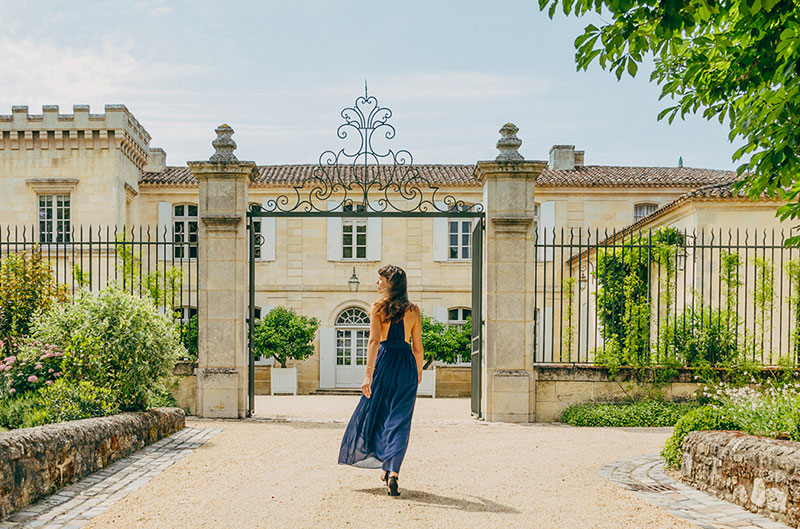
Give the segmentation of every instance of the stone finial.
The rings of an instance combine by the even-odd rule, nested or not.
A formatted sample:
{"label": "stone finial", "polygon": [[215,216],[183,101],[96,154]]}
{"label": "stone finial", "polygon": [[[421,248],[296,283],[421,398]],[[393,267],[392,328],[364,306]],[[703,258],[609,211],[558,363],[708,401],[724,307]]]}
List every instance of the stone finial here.
{"label": "stone finial", "polygon": [[236,162],[238,160],[233,151],[235,150],[237,146],[235,142],[231,137],[234,131],[228,124],[223,124],[214,129],[218,137],[211,143],[215,149],[215,154],[212,155],[209,160],[216,162]]}
{"label": "stone finial", "polygon": [[519,153],[518,149],[523,142],[515,136],[519,129],[514,124],[509,122],[504,125],[499,131],[501,136],[496,145],[500,153],[496,158],[497,161],[511,161],[524,160],[524,157]]}

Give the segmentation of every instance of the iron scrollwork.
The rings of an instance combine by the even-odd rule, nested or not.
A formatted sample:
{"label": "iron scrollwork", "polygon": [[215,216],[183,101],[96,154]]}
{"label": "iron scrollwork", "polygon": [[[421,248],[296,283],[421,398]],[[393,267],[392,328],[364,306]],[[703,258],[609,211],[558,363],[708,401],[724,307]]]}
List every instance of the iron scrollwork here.
{"label": "iron scrollwork", "polygon": [[[341,110],[341,116],[346,121],[337,128],[337,136],[343,141],[355,132],[360,140],[358,149],[351,153],[344,147],[335,152],[327,149],[320,155],[318,165],[294,189],[294,193],[284,194],[269,200],[259,209],[267,213],[350,211],[411,213],[416,212],[483,212],[483,204],[469,204],[451,195],[439,195],[439,189],[413,165],[413,156],[406,150],[395,151],[388,146],[384,152],[373,147],[373,139],[392,140],[395,136],[395,128],[387,122],[392,116],[392,111],[379,105],[376,98],[368,95],[365,88],[365,94],[357,98],[353,106]],[[328,200],[337,201],[333,207],[328,206]]]}

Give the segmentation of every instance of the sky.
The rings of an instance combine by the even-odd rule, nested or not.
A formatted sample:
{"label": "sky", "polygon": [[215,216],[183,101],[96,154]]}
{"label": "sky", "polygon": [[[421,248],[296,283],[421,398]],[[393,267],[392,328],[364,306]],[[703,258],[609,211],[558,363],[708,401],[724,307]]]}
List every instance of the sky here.
{"label": "sky", "polygon": [[152,136],[151,147],[165,148],[169,166],[210,157],[215,126],[225,122],[234,127],[238,158],[263,164],[316,163],[322,151],[343,147],[335,132],[343,121],[339,113],[363,93],[366,78],[370,95],[392,110],[396,134],[391,147],[411,151],[415,163],[467,163],[495,159],[499,127],[509,121],[519,126],[520,152],[529,160],[547,160],[551,145],[568,144],[585,151],[586,165],[676,166],[681,156],[686,167],[735,169],[731,156],[737,146],[728,141],[728,126],[693,115],[670,125],[656,116],[670,101],[659,101],[660,88],[648,80],[652,62],[642,65],[636,78],[624,76],[621,81],[595,63],[586,71],[576,71],[573,42],[587,24],[603,24],[599,15],[548,18],[535,0],[474,1],[470,0],[336,1],[179,1],[157,0],[111,1],[0,0],[0,114],[10,114],[12,105],[28,105],[31,113],[41,113],[41,105],[58,104],[62,113],[71,113],[74,104],[90,104],[92,113],[101,113],[105,104],[125,104]]}

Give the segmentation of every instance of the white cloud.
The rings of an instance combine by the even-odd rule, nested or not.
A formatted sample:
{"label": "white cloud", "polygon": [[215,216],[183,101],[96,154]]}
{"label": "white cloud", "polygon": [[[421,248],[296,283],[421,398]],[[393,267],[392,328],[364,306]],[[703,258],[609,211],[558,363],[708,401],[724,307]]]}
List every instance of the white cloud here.
{"label": "white cloud", "polygon": [[89,103],[99,108],[108,103],[119,103],[130,104],[132,96],[138,95],[168,80],[203,72],[206,68],[146,61],[135,57],[130,44],[121,44],[105,38],[98,46],[83,49],[61,46],[49,41],[29,39],[14,39],[0,35],[0,55],[3,59],[3,67],[6,72],[13,72],[13,82],[0,83],[0,101],[9,106],[27,104],[34,113],[41,104],[65,104],[68,108],[73,104]]}

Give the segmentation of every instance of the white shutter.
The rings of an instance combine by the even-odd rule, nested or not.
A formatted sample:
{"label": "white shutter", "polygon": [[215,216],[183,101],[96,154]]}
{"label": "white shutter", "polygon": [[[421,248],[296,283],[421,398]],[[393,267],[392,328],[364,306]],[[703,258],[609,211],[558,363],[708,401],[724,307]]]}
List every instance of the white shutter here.
{"label": "white shutter", "polygon": [[173,237],[172,214],[172,204],[168,202],[160,202],[158,204],[158,228],[157,232],[158,250],[158,260],[164,260],[171,257]]}
{"label": "white shutter", "polygon": [[553,323],[552,325],[553,316],[552,307],[545,307],[539,309],[541,317],[538,319],[537,346],[537,362],[551,362],[553,350],[552,335]]}
{"label": "white shutter", "polygon": [[540,244],[546,245],[539,247],[538,259],[541,261],[553,261],[553,251],[555,220],[555,201],[547,201],[540,204],[539,237]]}
{"label": "white shutter", "polygon": [[[327,217],[327,259],[330,261],[342,261],[342,221],[341,217],[332,217]],[[336,207],[339,203],[338,201],[328,201],[328,211],[335,211],[341,209]]]}
{"label": "white shutter", "polygon": [[[447,261],[449,252],[448,241],[448,221],[447,217],[433,217],[433,261]],[[446,210],[446,204],[443,202],[436,202],[435,204],[437,210]]]}
{"label": "white shutter", "polygon": [[[255,359],[255,365],[262,366],[274,366],[274,361],[275,361],[274,357],[270,356],[269,358]],[[261,306],[261,317],[263,318],[273,307],[271,306]],[[249,318],[249,312],[248,315]]]}
{"label": "white shutter", "polygon": [[321,327],[320,330],[320,388],[335,388],[335,383],[336,342],[335,335],[335,328]]}
{"label": "white shutter", "polygon": [[433,309],[433,317],[443,323],[448,323],[448,308],[443,306],[435,306]]}
{"label": "white shutter", "polygon": [[[276,230],[276,221],[275,217],[260,217],[261,225],[261,234],[264,240],[261,250],[261,260],[268,261],[275,261]],[[266,211],[268,200],[264,199],[262,206]]]}
{"label": "white shutter", "polygon": [[[366,252],[367,260],[374,261],[381,261],[382,222],[380,217],[367,217],[366,229],[367,231],[367,247]],[[376,202],[370,202],[371,209],[376,210],[380,210],[380,205]]]}

